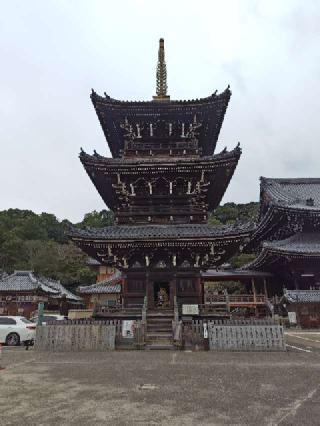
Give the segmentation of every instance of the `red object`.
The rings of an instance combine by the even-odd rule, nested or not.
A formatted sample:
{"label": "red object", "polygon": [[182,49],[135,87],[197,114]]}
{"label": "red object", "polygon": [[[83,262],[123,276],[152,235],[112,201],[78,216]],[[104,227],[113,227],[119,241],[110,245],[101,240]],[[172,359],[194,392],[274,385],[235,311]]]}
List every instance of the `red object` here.
{"label": "red object", "polygon": [[36,329],[36,326],[26,326],[27,329],[34,330]]}

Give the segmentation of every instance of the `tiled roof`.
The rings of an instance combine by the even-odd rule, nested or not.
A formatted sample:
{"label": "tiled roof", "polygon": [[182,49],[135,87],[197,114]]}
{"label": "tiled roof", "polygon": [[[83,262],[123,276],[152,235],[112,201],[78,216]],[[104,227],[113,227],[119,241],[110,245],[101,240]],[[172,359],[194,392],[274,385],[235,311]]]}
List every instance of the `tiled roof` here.
{"label": "tiled roof", "polygon": [[95,163],[99,166],[108,164],[113,165],[135,165],[144,166],[156,164],[176,166],[187,165],[197,166],[207,162],[218,162],[222,160],[239,159],[241,152],[241,150],[239,143],[235,148],[229,151],[225,149],[219,153],[211,155],[203,156],[198,158],[178,157],[170,157],[164,158],[155,156],[151,157],[129,158],[112,158],[103,156],[95,152],[91,155],[82,150],[79,155],[80,158],[83,163]]}
{"label": "tiled roof", "polygon": [[283,206],[297,209],[320,210],[320,178],[310,178],[278,179],[264,178],[261,178],[261,189],[272,203],[279,206]]}
{"label": "tiled roof", "polygon": [[253,229],[253,225],[249,222],[244,224],[222,225],[198,224],[163,225],[152,225],[140,226],[118,225],[110,226],[102,228],[92,228],[88,227],[85,229],[72,228],[70,231],[70,236],[74,238],[83,237],[99,239],[133,240],[142,239],[162,239],[197,238],[208,238],[235,235],[243,233],[250,233]]}
{"label": "tiled roof", "polygon": [[13,274],[5,276],[0,279],[0,291],[10,292],[12,291],[16,292],[23,291],[33,291],[38,289],[50,294],[54,297],[59,297],[65,294],[67,299],[74,300],[80,300],[82,299],[73,294],[63,287],[60,282],[49,279],[42,277],[36,277],[32,271],[15,271]]}
{"label": "tiled roof", "polygon": [[320,290],[285,290],[284,293],[284,297],[288,302],[295,303],[312,303],[316,302],[320,303]]}
{"label": "tiled roof", "polygon": [[89,257],[87,263],[88,266],[99,266],[102,264],[99,261],[91,257]]}
{"label": "tiled roof", "polygon": [[[181,177],[191,173],[202,172],[206,173],[206,185],[201,186],[201,197],[204,197],[205,202],[208,206],[208,210],[213,210],[219,205],[237,166],[241,153],[241,149],[239,145],[230,151],[224,150],[219,154],[207,156],[199,158],[178,157],[169,157],[163,158],[155,156],[151,157],[129,158],[110,158],[104,157],[96,153],[89,155],[82,150],[80,154],[80,159],[89,177],[107,206],[112,210],[116,211],[121,204],[119,197],[118,191],[114,184],[114,180],[117,175],[124,173],[130,175],[133,179],[146,174],[151,177],[154,177],[155,170],[157,176],[167,176],[169,180],[172,180],[172,176]],[[173,206],[167,206],[172,210]],[[188,198],[192,198],[191,193]]]}
{"label": "tiled roof", "polygon": [[78,287],[78,292],[81,294],[100,294],[121,293],[121,286],[120,282],[122,278],[122,274],[120,271],[116,271],[114,274],[105,280],[99,282],[95,284],[88,286],[82,286]]}
{"label": "tiled roof", "polygon": [[276,272],[276,266],[278,263],[279,259],[294,258],[303,258],[307,257],[319,259],[320,263],[320,233],[303,233],[301,232],[282,240],[268,242],[264,242],[260,253],[253,261],[241,268],[242,269],[247,270],[254,269],[259,270],[272,269]]}
{"label": "tiled roof", "polygon": [[263,248],[272,251],[282,252],[286,253],[312,255],[320,255],[320,233],[298,233],[290,237],[283,240],[268,242],[263,243]]}
{"label": "tiled roof", "polygon": [[76,301],[80,301],[81,299],[80,297],[74,294],[68,290],[58,281],[42,277],[40,277],[41,282],[51,288],[52,288],[58,292],[59,292],[59,296],[64,295],[66,295],[66,298],[70,300]]}
{"label": "tiled roof", "polygon": [[113,156],[118,157],[121,150],[124,146],[124,138],[121,126],[127,119],[133,126],[134,123],[153,122],[156,124],[159,120],[163,120],[167,122],[187,123],[191,123],[196,115],[198,122],[203,124],[199,136],[199,143],[203,150],[203,155],[213,154],[223,121],[226,110],[231,96],[231,92],[228,86],[226,90],[219,94],[215,93],[208,97],[200,99],[187,101],[178,101],[172,100],[168,102],[156,102],[152,101],[142,102],[125,102],[113,99],[108,96],[100,96],[92,90],[91,99]]}

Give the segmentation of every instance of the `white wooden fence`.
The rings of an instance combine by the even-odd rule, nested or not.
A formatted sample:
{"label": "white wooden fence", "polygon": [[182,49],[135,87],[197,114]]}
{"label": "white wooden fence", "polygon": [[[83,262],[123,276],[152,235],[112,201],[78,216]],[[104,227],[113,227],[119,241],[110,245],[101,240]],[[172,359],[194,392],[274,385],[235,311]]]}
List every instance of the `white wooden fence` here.
{"label": "white wooden fence", "polygon": [[275,324],[266,324],[260,323],[255,324],[251,322],[239,324],[232,324],[232,322],[227,322],[224,324],[218,324],[213,322],[209,322],[208,327],[209,349],[216,351],[285,351],[285,345],[283,331],[283,327]]}

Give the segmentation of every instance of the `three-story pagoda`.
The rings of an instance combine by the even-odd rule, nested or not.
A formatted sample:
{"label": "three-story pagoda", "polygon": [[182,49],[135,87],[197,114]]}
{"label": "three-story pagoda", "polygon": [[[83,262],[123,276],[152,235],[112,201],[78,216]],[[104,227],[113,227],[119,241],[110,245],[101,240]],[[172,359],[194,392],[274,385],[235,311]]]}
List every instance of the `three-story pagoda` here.
{"label": "three-story pagoda", "polygon": [[149,308],[157,305],[159,292],[164,292],[171,307],[175,295],[180,303],[203,303],[203,290],[201,286],[200,272],[209,268],[218,267],[238,251],[250,236],[250,227],[238,224],[229,226],[208,224],[208,214],[218,206],[231,179],[241,154],[239,145],[229,153],[225,148],[220,154],[214,154],[219,134],[231,94],[229,87],[223,92],[202,99],[183,101],[171,100],[167,92],[166,68],[164,52],[164,40],[160,39],[157,70],[157,89],[152,101],[126,102],[113,99],[106,95],[100,96],[92,90],[91,98],[113,158],[104,157],[94,152],[93,156],[81,151],[80,159],[86,171],[105,203],[115,213],[115,225],[101,229],[72,230],[71,239],[88,254],[104,264],[116,267],[122,272],[124,279],[123,293],[125,306],[141,305],[147,295]]}

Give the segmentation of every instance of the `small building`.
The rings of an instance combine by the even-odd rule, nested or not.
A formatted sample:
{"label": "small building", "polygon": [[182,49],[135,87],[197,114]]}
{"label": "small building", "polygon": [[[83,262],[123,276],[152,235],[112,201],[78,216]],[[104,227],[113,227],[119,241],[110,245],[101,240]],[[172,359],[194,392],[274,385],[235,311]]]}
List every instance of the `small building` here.
{"label": "small building", "polygon": [[106,279],[95,284],[88,286],[79,286],[77,291],[83,299],[86,305],[87,309],[93,309],[96,305],[103,306],[109,306],[109,307],[122,304],[122,285],[123,277],[121,271],[116,271],[115,273]]}
{"label": "small building", "polygon": [[117,270],[113,267],[107,266],[102,264],[97,260],[91,257],[90,256],[87,262],[87,265],[91,270],[95,272],[96,276],[96,281],[98,282],[103,281],[107,279],[113,275],[116,271]]}
{"label": "small building", "polygon": [[29,318],[37,308],[39,302],[44,302],[45,310],[60,310],[60,305],[66,301],[68,308],[80,307],[82,300],[80,296],[75,295],[65,288],[59,281],[37,276],[31,271],[16,271],[10,275],[3,275],[0,279],[0,315],[21,315]]}
{"label": "small building", "polygon": [[290,324],[296,324],[304,328],[313,328],[320,327],[320,290],[290,290],[284,289],[284,295],[282,301],[288,313]]}

